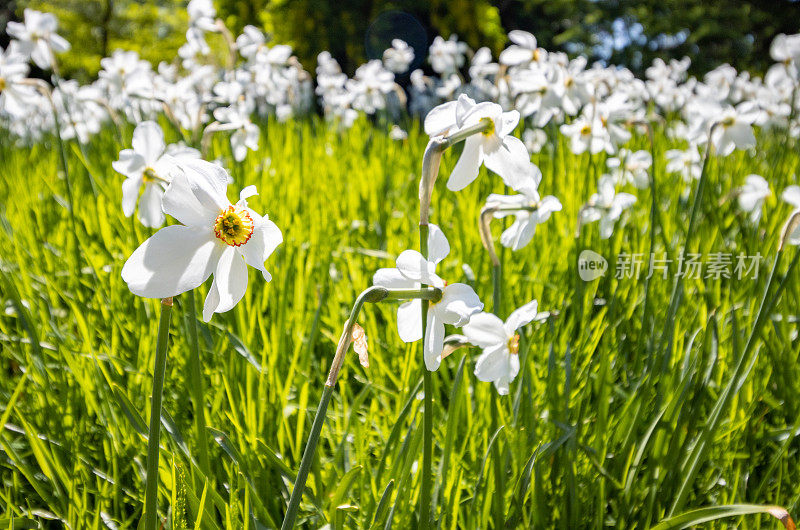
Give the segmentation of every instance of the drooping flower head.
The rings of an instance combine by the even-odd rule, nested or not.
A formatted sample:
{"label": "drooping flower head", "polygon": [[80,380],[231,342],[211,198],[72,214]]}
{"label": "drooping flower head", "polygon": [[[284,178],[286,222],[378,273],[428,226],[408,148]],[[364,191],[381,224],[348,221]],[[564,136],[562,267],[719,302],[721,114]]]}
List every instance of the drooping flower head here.
{"label": "drooping flower head", "polygon": [[581,225],[599,220],[600,239],[608,239],[613,233],[615,223],[626,209],[630,208],[637,200],[635,196],[627,193],[616,193],[615,184],[613,177],[606,175],[600,178],[598,185],[598,192],[592,195],[581,211],[580,218]]}
{"label": "drooping flower head", "polygon": [[550,313],[539,313],[537,300],[533,300],[513,312],[505,323],[496,315],[484,312],[473,316],[468,324],[464,326],[463,331],[470,343],[483,349],[482,353],[476,362],[474,374],[480,381],[493,382],[500,395],[507,395],[509,391],[509,386],[520,370],[519,355],[519,328],[535,320],[545,320]]}
{"label": "drooping flower head", "polygon": [[752,174],[747,176],[744,185],[738,191],[738,202],[741,209],[745,212],[749,214],[750,221],[754,224],[758,224],[761,218],[762,212],[762,207],[765,200],[771,193],[768,182],[761,175]]}
{"label": "drooping flower head", "polygon": [[477,103],[467,96],[462,94],[457,101],[444,104],[432,110],[425,121],[425,131],[432,135],[441,134],[445,132],[464,129],[485,123],[489,126],[485,131],[470,136],[465,140],[462,153],[451,174],[447,184],[448,189],[455,191],[463,189],[477,178],[480,166],[484,164],[488,169],[498,174],[506,184],[515,189],[527,184],[533,179],[538,183],[541,178],[541,172],[531,161],[527,150],[522,141],[511,134],[519,122],[520,116],[517,110],[504,112],[501,106],[495,103],[487,102]]}
{"label": "drooping flower head", "polygon": [[[375,274],[373,280],[374,285],[394,289],[412,289],[419,288],[424,284],[442,289],[442,300],[430,304],[427,315],[427,323],[423,346],[424,360],[428,371],[436,371],[441,363],[441,356],[444,345],[445,324],[461,327],[468,322],[471,316],[482,310],[483,305],[475,292],[470,286],[460,283],[447,283],[435,273],[436,265],[449,254],[449,243],[437,225],[429,225],[428,258],[414,250],[403,251],[396,260],[397,267],[380,269]],[[414,342],[423,338],[422,329],[421,300],[414,299],[399,306],[397,313],[399,336],[405,342]]]}
{"label": "drooping flower head", "polygon": [[[122,186],[122,206],[124,215],[130,218],[139,202],[138,218],[144,226],[153,228],[162,226],[165,219],[161,204],[165,189],[170,182],[180,160],[199,158],[200,153],[195,149],[174,145],[168,147],[165,143],[163,132],[157,123],[150,121],[145,121],[136,126],[133,134],[132,149],[124,149],[120,152],[118,161],[111,162],[113,169],[127,177]],[[140,190],[144,190],[140,198]]]}

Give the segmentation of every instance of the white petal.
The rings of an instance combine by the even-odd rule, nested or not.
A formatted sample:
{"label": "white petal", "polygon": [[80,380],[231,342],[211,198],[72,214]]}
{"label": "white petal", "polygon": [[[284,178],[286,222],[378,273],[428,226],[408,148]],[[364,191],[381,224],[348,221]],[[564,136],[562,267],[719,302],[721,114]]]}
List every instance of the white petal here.
{"label": "white petal", "polygon": [[119,160],[111,162],[112,168],[116,171],[128,177],[141,177],[142,174],[145,168],[145,161],[143,157],[131,149],[123,149],[119,154]]}
{"label": "white petal", "polygon": [[450,246],[446,237],[440,228],[434,224],[429,224],[428,243],[428,259],[434,263],[438,263],[448,255],[450,251]]}
{"label": "white petal", "polygon": [[487,168],[499,175],[507,185],[514,189],[522,188],[532,178],[539,182],[541,178],[541,173],[531,161],[523,142],[514,136],[509,135],[504,137],[501,145],[497,148],[490,151],[485,149],[484,156],[484,162]]}
{"label": "white petal", "polygon": [[230,310],[239,302],[246,292],[248,277],[247,267],[241,255],[237,252],[235,247],[228,246],[221,254],[214,272],[214,283],[216,287],[216,294],[212,297],[210,291],[203,308],[203,318],[205,322],[209,321],[214,313],[222,313]]}
{"label": "white petal", "polygon": [[481,311],[484,306],[475,292],[470,286],[460,283],[448,284],[444,289],[441,301],[431,306],[430,311],[435,312],[444,323],[450,324],[456,326],[462,326],[469,322],[471,316]]}
{"label": "white petal", "polygon": [[433,313],[429,311],[427,321],[426,334],[423,347],[424,359],[426,367],[429,371],[436,371],[440,365],[441,361],[441,354],[443,350],[445,330],[444,323]]}
{"label": "white petal", "polygon": [[503,323],[496,315],[489,313],[478,313],[470,318],[470,322],[463,327],[463,332],[472,344],[484,348],[499,344],[504,344],[508,341],[508,337],[505,331]]}
{"label": "white petal", "polygon": [[144,191],[139,202],[139,213],[138,217],[144,226],[151,228],[159,227],[163,225],[165,218],[162,208],[163,189],[159,184],[151,183],[147,183],[144,187]]}
{"label": "white petal", "polygon": [[222,168],[215,164],[198,159],[181,161],[181,166],[188,180],[188,184],[196,198],[207,210],[218,211],[226,209],[230,204],[226,195],[227,186],[229,181],[228,173]]}
{"label": "white petal", "polygon": [[477,360],[475,365],[474,374],[478,380],[485,382],[492,382],[509,375],[510,370],[509,361],[510,354],[505,343],[502,343],[486,348]]}
{"label": "white petal", "polygon": [[603,216],[600,220],[599,230],[601,239],[606,239],[610,238],[613,233],[614,227],[615,219],[608,216]]}
{"label": "white petal", "polygon": [[537,41],[534,35],[528,32],[521,30],[513,30],[509,32],[508,36],[511,41],[518,45],[526,48],[532,50],[537,47]]}
{"label": "white petal", "polygon": [[447,182],[447,188],[452,191],[458,191],[464,188],[476,179],[479,172],[479,168],[483,158],[482,135],[479,134],[471,136],[465,140],[462,153],[453,170]]}
{"label": "white petal", "polygon": [[538,218],[538,222],[541,223],[547,220],[553,212],[562,211],[562,205],[558,199],[553,196],[547,196],[542,198],[539,204],[536,214]]}
{"label": "white petal", "polygon": [[424,126],[425,133],[432,137],[443,134],[456,126],[455,110],[457,101],[451,101],[433,108],[425,117]]}
{"label": "white petal", "polygon": [[427,260],[418,252],[414,250],[406,250],[399,255],[396,261],[397,269],[407,278],[416,282],[437,287],[441,287],[444,283],[435,273],[435,264]]}
{"label": "white petal", "polygon": [[256,227],[250,239],[243,245],[238,247],[246,263],[262,272],[263,277],[267,282],[271,281],[271,276],[265,267],[265,262],[278,245],[283,242],[281,230],[271,220],[263,220]]}
{"label": "white petal", "polygon": [[520,119],[520,114],[517,110],[513,110],[508,112],[504,112],[501,116],[499,122],[499,128],[500,136],[503,137],[510,133],[514,131],[518,124]]}
{"label": "white petal", "polygon": [[401,340],[408,343],[417,341],[422,338],[422,331],[421,300],[415,299],[398,306],[397,315],[398,332]]}
{"label": "white petal", "polygon": [[539,316],[538,307],[538,302],[533,300],[514,311],[508,318],[504,326],[505,330],[508,335],[512,334],[521,327],[527,324]]}
{"label": "white petal", "polygon": [[135,178],[127,178],[122,184],[122,209],[125,216],[130,217],[135,210],[136,204],[139,197],[139,193],[141,184],[141,179]]}
{"label": "white petal", "polygon": [[535,232],[537,218],[534,215],[529,214],[525,215],[518,215],[517,220],[501,234],[501,244],[505,247],[515,251],[525,247],[531,240]]}
{"label": "white petal", "polygon": [[417,287],[417,283],[407,278],[396,268],[381,268],[376,271],[373,277],[373,285],[384,287],[388,289],[408,289]]}
{"label": "white petal", "polygon": [[134,151],[142,156],[147,165],[152,165],[161,157],[166,147],[163,132],[159,125],[152,121],[146,121],[137,125],[134,131],[133,136],[132,144]]}
{"label": "white petal", "polygon": [[[254,185],[249,185],[242,189],[240,193],[240,201],[245,201],[249,198],[253,196],[258,195],[257,187]],[[246,201],[245,204],[246,206]]]}
{"label": "white petal", "polygon": [[461,94],[458,99],[454,110],[456,123],[459,127],[463,126],[465,117],[477,106],[474,100],[465,94]]}
{"label": "white petal", "polygon": [[509,66],[513,66],[529,62],[533,59],[533,53],[531,49],[527,49],[516,45],[511,45],[500,53],[499,58],[499,62]]}
{"label": "white petal", "polygon": [[150,298],[164,298],[174,296],[195,288],[204,282],[209,276],[215,264],[215,249],[219,248],[210,229],[205,230],[176,225],[166,227],[160,230],[135,250],[122,268],[122,277],[132,292],[139,296]]}
{"label": "white petal", "polygon": [[783,200],[791,205],[796,208],[800,208],[800,186],[796,185],[790,185],[783,190],[782,197]]}
{"label": "white petal", "polygon": [[178,174],[173,179],[163,196],[162,205],[164,212],[172,216],[185,225],[203,227],[210,230],[219,213],[219,209],[209,209],[198,199],[186,174]]}

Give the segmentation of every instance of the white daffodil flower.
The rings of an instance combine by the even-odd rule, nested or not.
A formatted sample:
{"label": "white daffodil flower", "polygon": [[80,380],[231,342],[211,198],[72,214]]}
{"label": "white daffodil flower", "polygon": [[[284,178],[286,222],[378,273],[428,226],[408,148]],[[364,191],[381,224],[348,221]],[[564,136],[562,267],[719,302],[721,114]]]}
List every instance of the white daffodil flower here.
{"label": "white daffodil flower", "polygon": [[477,178],[481,164],[499,175],[507,185],[514,189],[518,189],[533,178],[538,182],[541,178],[541,172],[532,162],[523,142],[511,134],[519,122],[520,114],[516,110],[504,112],[501,106],[495,103],[485,102],[476,104],[474,100],[461,94],[454,109],[457,126],[462,129],[477,125],[482,122],[487,122],[491,125],[488,130],[468,137],[464,142],[463,151],[451,174],[447,184],[448,189],[455,191],[463,189]]}
{"label": "white daffodil flower", "polygon": [[457,35],[453,34],[448,40],[444,40],[441,36],[436,36],[429,48],[429,54],[428,59],[433,70],[445,77],[450,74],[454,73],[465,63],[465,55],[468,51],[468,47],[466,43],[459,41]]}
{"label": "white daffodil flower", "polygon": [[414,58],[414,50],[404,41],[400,39],[393,39],[391,43],[391,47],[385,50],[383,54],[383,62],[385,67],[389,70],[397,74],[403,73],[407,71]]}
{"label": "white daffodil flower", "polygon": [[[563,209],[560,202],[555,196],[547,196],[541,199],[535,187],[528,186],[521,189],[522,194],[510,196],[506,195],[492,194],[487,198],[486,208],[499,208],[500,210],[493,213],[494,218],[501,218],[511,215],[515,215],[515,221],[501,235],[501,245],[516,251],[526,246],[531,240],[535,232],[537,225],[542,223],[549,219],[552,213]],[[519,209],[527,207],[536,209],[532,211]]]}
{"label": "white daffodil flower", "polygon": [[756,141],[753,131],[752,125],[758,116],[758,110],[749,103],[742,103],[736,109],[729,107],[724,109],[718,125],[714,129],[711,139],[717,154],[721,156],[728,156],[736,149],[744,150],[756,146]]}
{"label": "white daffodil flower", "polygon": [[5,113],[16,118],[23,117],[29,111],[28,106],[37,96],[34,88],[21,83],[27,75],[29,70],[26,57],[19,50],[19,46],[13,41],[5,51],[0,46],[0,114]]}
{"label": "white daffodil flower", "polygon": [[180,163],[181,172],[176,173],[163,198],[163,210],[183,224],[164,227],[137,248],[122,268],[122,277],[133,294],[148,298],[163,298],[175,296],[198,287],[213,273],[214,277],[203,307],[203,320],[208,322],[213,314],[227,311],[234,307],[244,295],[248,281],[247,264],[259,270],[267,282],[272,280],[264,265],[265,261],[282,241],[281,231],[268,217],[259,215],[248,207],[246,199],[258,193],[253,185],[241,190],[239,202],[232,205],[226,196],[228,176],[225,170],[211,163],[200,160],[190,160]]}
{"label": "white daffodil flower", "polygon": [[508,38],[514,43],[501,52],[499,59],[500,63],[510,66],[514,66],[543,60],[546,56],[546,52],[542,49],[537,47],[537,40],[531,33],[519,30],[513,30],[508,33]]}
{"label": "white daffodil flower", "polygon": [[516,377],[520,368],[519,357],[519,334],[516,333],[518,329],[534,320],[545,320],[550,313],[539,313],[537,300],[533,300],[518,309],[511,314],[505,323],[500,318],[493,314],[483,312],[473,316],[468,324],[464,326],[463,331],[470,343],[483,349],[483,353],[479,357],[475,365],[474,374],[481,382],[493,382],[497,391],[501,395],[507,395],[509,391],[509,385]]}
{"label": "white daffodil flower", "polygon": [[606,130],[602,125],[599,119],[592,120],[584,115],[580,115],[574,121],[560,125],[560,133],[570,138],[570,148],[573,154],[580,155],[588,150],[591,154],[597,154],[604,150],[608,152],[613,152],[613,148]]}
{"label": "white daffodil flower", "polygon": [[758,224],[762,214],[762,207],[765,199],[771,195],[771,193],[768,182],[761,175],[752,174],[747,176],[744,185],[738,191],[738,202],[741,209],[745,212],[749,213],[749,219],[754,224]]}
{"label": "white daffodil flower", "polygon": [[702,171],[702,160],[696,146],[692,145],[686,150],[673,149],[666,151],[665,156],[667,162],[666,171],[673,173],[680,173],[686,183],[700,178]]}
{"label": "white daffodil flower", "polygon": [[450,101],[439,105],[430,110],[425,117],[424,122],[424,131],[431,137],[445,135],[448,131],[457,127],[456,120],[456,111],[457,101]]}
{"label": "white daffodil flower", "polygon": [[67,52],[70,48],[69,42],[55,32],[59,26],[56,17],[50,13],[43,13],[26,7],[24,11],[24,19],[23,23],[15,22],[8,22],[6,28],[8,35],[18,40],[20,52],[27,56],[40,68],[47,70],[51,68],[54,63],[54,53]]}
{"label": "white daffodil flower", "polygon": [[[429,225],[428,250],[428,259],[415,250],[406,250],[399,255],[396,261],[397,267],[380,269],[375,273],[373,280],[374,285],[395,289],[411,289],[420,288],[423,283],[443,290],[440,302],[430,303],[427,315],[426,332],[423,345],[424,360],[428,371],[436,371],[441,363],[441,356],[444,345],[445,324],[461,327],[469,321],[470,317],[483,309],[483,304],[470,286],[460,283],[448,284],[435,273],[436,265],[449,254],[450,249],[448,241],[437,225]],[[399,336],[405,342],[414,342],[422,339],[421,300],[415,299],[400,305],[397,312]]]}
{"label": "white daffodil flower", "polygon": [[228,107],[220,107],[214,110],[213,114],[216,120],[226,128],[235,131],[231,134],[230,141],[234,159],[237,162],[242,162],[246,157],[248,149],[254,151],[258,151],[260,132],[258,126],[253,123],[250,118],[243,105],[232,105]]}
{"label": "white daffodil flower", "polygon": [[648,170],[652,164],[652,157],[650,152],[643,150],[632,152],[624,148],[619,151],[619,156],[607,159],[607,166],[612,169],[612,176],[616,179],[618,183],[629,183],[639,189],[643,189],[649,187],[649,179]]}
{"label": "white daffodil flower", "polygon": [[[162,226],[165,219],[161,204],[164,191],[171,180],[178,160],[185,158],[196,158],[200,155],[196,150],[189,148],[176,148],[168,150],[164,140],[163,132],[157,123],[149,120],[137,125],[133,134],[132,149],[123,149],[119,154],[119,160],[112,162],[113,169],[127,177],[122,184],[122,205],[124,216],[131,217],[139,201],[138,217],[144,226],[153,228]],[[143,192],[140,199],[139,194],[143,187]]]}
{"label": "white daffodil flower", "polygon": [[598,182],[598,193],[594,193],[581,211],[580,218],[581,225],[600,220],[599,230],[601,239],[607,239],[613,234],[614,224],[619,219],[623,212],[636,202],[636,197],[627,193],[616,193],[614,178],[604,174]]}

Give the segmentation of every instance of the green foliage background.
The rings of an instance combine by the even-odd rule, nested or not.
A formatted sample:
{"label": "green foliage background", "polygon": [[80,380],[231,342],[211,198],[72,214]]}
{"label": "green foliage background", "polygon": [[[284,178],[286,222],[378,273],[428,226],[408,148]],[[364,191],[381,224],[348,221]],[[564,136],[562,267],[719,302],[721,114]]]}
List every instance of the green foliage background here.
{"label": "green foliage background", "polygon": [[[291,44],[308,70],[314,68],[316,54],[329,49],[350,74],[367,56],[364,39],[376,17],[388,11],[401,11],[415,16],[425,29],[429,43],[436,34],[446,37],[454,33],[474,47],[489,46],[496,55],[505,45],[507,30],[524,29],[535,33],[542,47],[567,51],[627,66],[639,73],[657,56],[665,58],[691,56],[695,73],[701,73],[724,62],[759,73],[769,65],[768,46],[775,34],[797,32],[800,18],[800,2],[789,0],[480,0],[250,0],[214,0],[220,16],[236,34],[247,24],[257,25],[271,34],[276,42]],[[11,0],[5,8],[0,7],[0,25],[10,18],[20,18],[26,6],[55,13],[74,49],[63,60],[67,73],[82,79],[92,78],[99,68],[99,59],[117,48],[136,50],[149,61],[174,60],[179,46],[183,43],[187,20],[184,0]],[[615,36],[622,47],[609,46]],[[0,46],[6,43],[0,34]]]}

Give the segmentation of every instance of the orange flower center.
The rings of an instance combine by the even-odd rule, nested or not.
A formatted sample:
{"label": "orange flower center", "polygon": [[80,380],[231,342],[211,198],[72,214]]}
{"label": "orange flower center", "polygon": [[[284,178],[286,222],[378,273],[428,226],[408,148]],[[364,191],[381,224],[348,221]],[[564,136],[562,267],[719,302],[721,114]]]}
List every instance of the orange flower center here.
{"label": "orange flower center", "polygon": [[509,352],[513,355],[517,355],[519,352],[519,334],[516,334],[508,340],[508,346]]}
{"label": "orange flower center", "polygon": [[246,210],[239,206],[231,205],[216,218],[214,225],[214,231],[217,238],[228,245],[237,247],[246,243],[252,235],[254,230],[254,223],[252,218]]}

